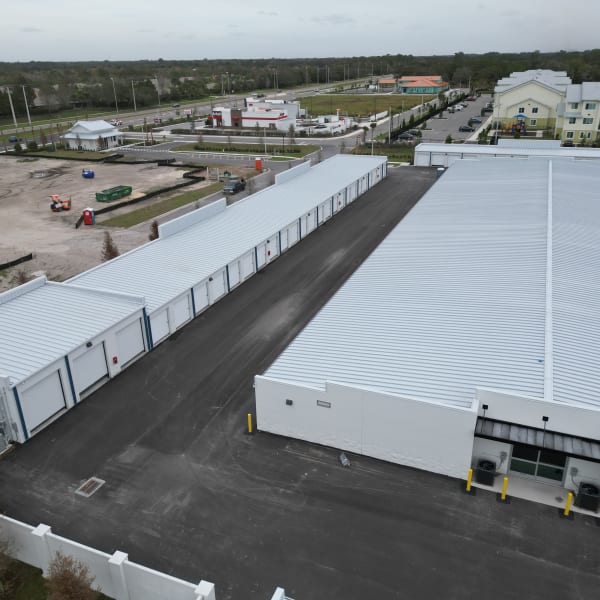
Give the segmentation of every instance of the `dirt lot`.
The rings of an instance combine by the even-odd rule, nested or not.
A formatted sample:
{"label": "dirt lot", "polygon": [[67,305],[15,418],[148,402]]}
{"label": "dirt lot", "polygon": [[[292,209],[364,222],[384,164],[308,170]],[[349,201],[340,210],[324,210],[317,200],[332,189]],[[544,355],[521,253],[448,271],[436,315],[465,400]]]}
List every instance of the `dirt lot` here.
{"label": "dirt lot", "polygon": [[[101,249],[105,228],[97,225],[93,227],[85,226],[75,229],[74,224],[85,207],[100,208],[107,204],[95,201],[95,192],[118,185],[132,185],[134,196],[183,181],[183,170],[169,167],[159,167],[154,164],[137,165],[117,164],[89,164],[82,162],[41,159],[33,161],[20,161],[13,158],[0,157],[0,264],[32,252],[35,259],[0,273],[0,291],[16,286],[18,271],[25,271],[28,275],[45,273],[49,279],[63,280],[99,263],[101,259]],[[111,228],[111,234],[121,254],[147,241],[148,228],[140,226],[128,230]],[[50,193],[72,198],[72,211],[55,213],[50,210]],[[81,175],[82,168],[90,168],[95,171],[95,179],[84,179]],[[47,171],[46,177],[36,177],[34,172]],[[206,184],[201,183],[183,190],[199,189]],[[125,210],[134,210],[146,203],[141,203]],[[160,201],[161,196],[147,202]]]}

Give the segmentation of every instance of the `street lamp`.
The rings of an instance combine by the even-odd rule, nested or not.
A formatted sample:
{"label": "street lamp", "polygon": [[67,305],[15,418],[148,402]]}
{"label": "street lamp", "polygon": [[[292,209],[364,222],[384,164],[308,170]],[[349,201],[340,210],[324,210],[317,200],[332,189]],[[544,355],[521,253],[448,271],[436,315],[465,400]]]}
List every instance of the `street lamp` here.
{"label": "street lamp", "polygon": [[114,97],[117,115],[119,115],[119,111],[116,92],[115,82],[113,77],[110,77],[110,79],[112,83]]}

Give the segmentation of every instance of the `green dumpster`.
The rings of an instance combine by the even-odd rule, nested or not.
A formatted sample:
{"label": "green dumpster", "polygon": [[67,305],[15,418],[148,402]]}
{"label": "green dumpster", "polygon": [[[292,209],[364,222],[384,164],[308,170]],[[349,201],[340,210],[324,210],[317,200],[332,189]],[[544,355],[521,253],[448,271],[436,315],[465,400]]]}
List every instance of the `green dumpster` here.
{"label": "green dumpster", "polygon": [[108,202],[120,199],[131,194],[132,192],[132,186],[114,186],[116,187],[109,188],[96,193],[96,200],[100,202]]}

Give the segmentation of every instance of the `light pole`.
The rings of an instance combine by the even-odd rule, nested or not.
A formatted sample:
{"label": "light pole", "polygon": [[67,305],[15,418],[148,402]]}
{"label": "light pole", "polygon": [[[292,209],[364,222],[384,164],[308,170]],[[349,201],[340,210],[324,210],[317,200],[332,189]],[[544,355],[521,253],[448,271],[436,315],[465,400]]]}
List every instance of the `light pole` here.
{"label": "light pole", "polygon": [[132,88],[133,104],[134,108],[134,112],[137,112],[136,100],[135,97],[134,80],[131,81]]}
{"label": "light pole", "polygon": [[15,128],[16,129],[18,129],[18,124],[15,113],[12,99],[11,90],[7,85],[6,90],[8,95],[9,103],[13,120]]}
{"label": "light pole", "polygon": [[117,116],[119,115],[119,111],[116,92],[115,82],[113,77],[110,77],[111,83],[112,81],[113,92],[115,103],[116,108]]}

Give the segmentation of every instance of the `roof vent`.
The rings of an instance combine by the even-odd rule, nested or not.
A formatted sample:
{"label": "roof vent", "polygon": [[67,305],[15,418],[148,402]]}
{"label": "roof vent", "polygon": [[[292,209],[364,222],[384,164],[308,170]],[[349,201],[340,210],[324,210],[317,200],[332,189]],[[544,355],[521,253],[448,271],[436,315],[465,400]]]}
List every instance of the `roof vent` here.
{"label": "roof vent", "polygon": [[77,494],[87,498],[91,497],[100,487],[105,484],[105,480],[96,477],[92,477],[83,483],[75,490],[75,494]]}

